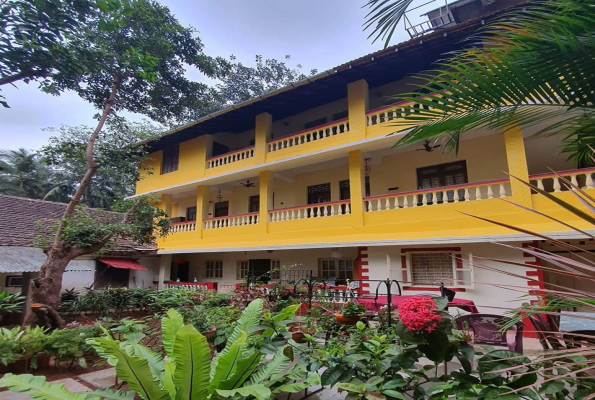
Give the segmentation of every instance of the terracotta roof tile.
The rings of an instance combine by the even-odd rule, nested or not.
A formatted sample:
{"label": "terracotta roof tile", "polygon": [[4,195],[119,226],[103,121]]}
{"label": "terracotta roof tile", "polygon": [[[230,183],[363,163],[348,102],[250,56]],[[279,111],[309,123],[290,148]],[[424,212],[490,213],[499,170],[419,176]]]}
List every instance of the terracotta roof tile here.
{"label": "terracotta roof tile", "polygon": [[[65,203],[54,202],[18,197],[4,195],[0,194],[0,246],[30,246],[36,235],[40,234],[39,222],[45,227],[50,226],[62,217],[66,207]],[[141,246],[134,244],[131,240],[122,239],[118,241],[118,248],[112,250],[119,251],[133,251],[136,249],[150,250],[155,246]],[[91,209],[93,212],[108,218],[118,215],[118,213]]]}

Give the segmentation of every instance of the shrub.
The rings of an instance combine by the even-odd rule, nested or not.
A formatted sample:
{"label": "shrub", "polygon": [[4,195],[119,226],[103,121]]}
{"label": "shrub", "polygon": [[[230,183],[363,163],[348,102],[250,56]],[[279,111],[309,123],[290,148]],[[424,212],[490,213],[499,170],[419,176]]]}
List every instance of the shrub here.
{"label": "shrub", "polygon": [[7,291],[0,291],[0,321],[4,315],[7,314],[19,312],[21,311],[24,304],[26,298],[19,293],[17,294],[12,294]]}
{"label": "shrub", "polygon": [[45,349],[48,354],[54,356],[56,363],[69,361],[69,369],[77,362],[81,367],[86,368],[86,364],[85,355],[95,354],[94,350],[86,341],[87,339],[99,336],[101,334],[101,330],[98,325],[81,325],[70,328],[54,330],[47,338]]}

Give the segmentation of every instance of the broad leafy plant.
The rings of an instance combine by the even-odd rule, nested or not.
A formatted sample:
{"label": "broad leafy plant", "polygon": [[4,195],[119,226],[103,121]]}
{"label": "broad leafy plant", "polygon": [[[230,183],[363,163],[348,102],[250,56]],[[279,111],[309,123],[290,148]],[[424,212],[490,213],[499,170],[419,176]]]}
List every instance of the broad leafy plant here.
{"label": "broad leafy plant", "polygon": [[[190,399],[195,400],[227,398],[255,398],[260,400],[271,399],[281,392],[296,392],[320,382],[318,375],[306,373],[305,366],[298,364],[291,366],[292,360],[288,345],[280,346],[270,358],[265,360],[266,355],[256,344],[260,338],[267,335],[270,327],[259,328],[263,305],[261,300],[255,300],[244,310],[223,351],[213,359],[206,338],[191,325],[185,325],[181,314],[171,309],[162,320],[162,336],[165,355],[153,351],[133,340],[118,341],[106,331],[107,335],[88,341],[115,368],[119,379],[126,381],[131,392],[117,394],[123,398],[134,398],[134,391],[144,400]],[[51,385],[29,375],[17,376],[8,374],[0,380],[0,385],[15,391],[27,391],[39,399],[52,399],[62,395],[64,399],[78,398],[71,394],[65,395],[63,387]],[[101,397],[115,398],[116,392],[88,392],[87,398]],[[292,310],[285,310],[281,313],[290,314]]]}

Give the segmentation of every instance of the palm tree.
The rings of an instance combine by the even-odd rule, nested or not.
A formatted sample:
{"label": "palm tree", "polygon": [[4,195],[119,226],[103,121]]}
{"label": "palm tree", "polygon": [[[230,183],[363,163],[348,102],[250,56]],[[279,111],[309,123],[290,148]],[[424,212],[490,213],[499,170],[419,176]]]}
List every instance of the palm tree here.
{"label": "palm tree", "polygon": [[[570,153],[569,158],[581,167],[593,163],[589,148],[595,148],[595,42],[595,11],[591,0],[542,0],[531,3],[523,10],[508,13],[482,31],[476,43],[441,62],[436,70],[419,77],[423,81],[416,92],[398,96],[400,100],[407,100],[413,103],[404,110],[407,115],[398,125],[411,127],[412,122],[416,126],[398,141],[396,146],[401,147],[418,141],[443,138],[446,151],[457,151],[462,133],[476,129],[507,129],[516,125],[527,127],[545,125],[537,134],[565,134],[563,151]],[[399,4],[405,1],[392,1]]]}
{"label": "palm tree", "polygon": [[66,183],[48,166],[38,154],[30,152],[22,147],[20,150],[0,151],[0,193],[4,194],[37,199],[48,199],[61,200],[62,189]]}

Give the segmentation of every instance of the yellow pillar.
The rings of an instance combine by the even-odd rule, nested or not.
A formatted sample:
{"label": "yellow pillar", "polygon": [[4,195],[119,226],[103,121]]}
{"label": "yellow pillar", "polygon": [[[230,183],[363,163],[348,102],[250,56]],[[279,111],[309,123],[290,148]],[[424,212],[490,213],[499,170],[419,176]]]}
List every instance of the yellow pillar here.
{"label": "yellow pillar", "polygon": [[259,215],[258,224],[261,228],[260,230],[265,233],[268,232],[268,211],[272,209],[273,205],[273,173],[270,171],[262,171],[259,175]]}
{"label": "yellow pillar", "polygon": [[266,159],[267,147],[267,140],[271,138],[272,126],[272,118],[271,114],[267,113],[263,113],[256,116],[255,129],[255,150],[254,155],[256,163],[264,163]]}
{"label": "yellow pillar", "polygon": [[351,212],[355,225],[363,226],[364,222],[364,206],[363,199],[365,192],[365,162],[363,154],[361,150],[355,150],[348,153],[349,167],[350,199],[351,203]]}
{"label": "yellow pillar", "polygon": [[196,168],[196,172],[199,177],[205,176],[206,170],[206,159],[211,156],[212,152],[212,135],[202,135],[197,138],[198,143],[197,144],[196,162],[194,163],[193,167]]}
{"label": "yellow pillar", "polygon": [[[523,131],[519,125],[514,128],[507,130],[504,134],[505,147],[509,174],[524,181],[529,182],[529,175],[523,135]],[[532,207],[531,191],[529,187],[511,177],[511,182],[512,200],[516,203],[528,207]]]}
{"label": "yellow pillar", "polygon": [[170,194],[162,194],[161,197],[160,207],[167,215],[167,216],[171,218],[172,214],[172,204],[173,196]]}
{"label": "yellow pillar", "polygon": [[208,186],[201,185],[197,187],[196,214],[196,230],[198,239],[202,238],[203,226],[203,220],[207,217],[209,205],[209,190]]}
{"label": "yellow pillar", "polygon": [[364,79],[348,84],[348,103],[349,129],[350,137],[354,140],[361,140],[366,138],[366,130],[367,126],[366,119],[366,112],[368,111],[369,103],[368,99],[369,95],[368,84]]}

